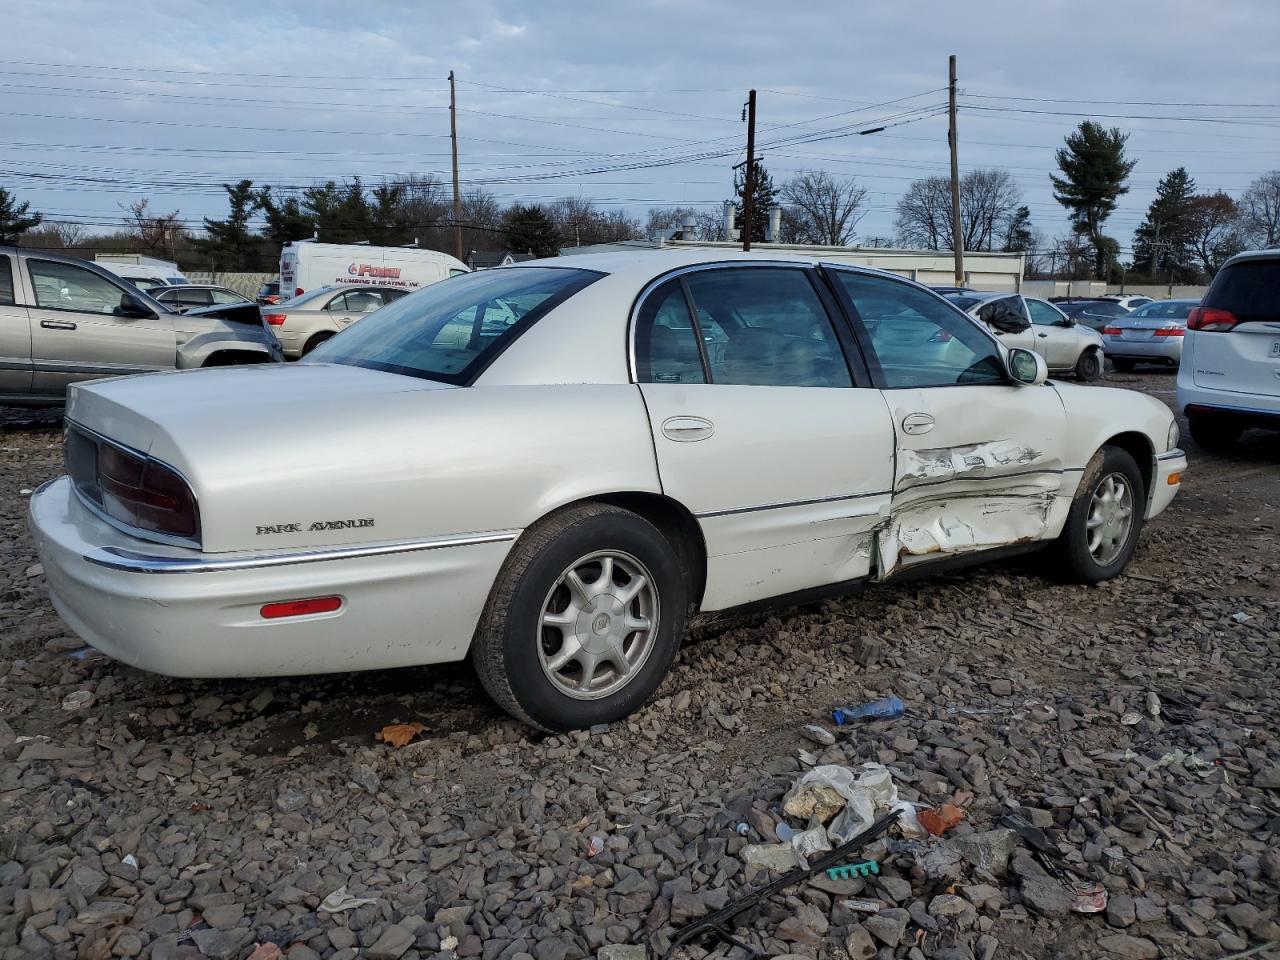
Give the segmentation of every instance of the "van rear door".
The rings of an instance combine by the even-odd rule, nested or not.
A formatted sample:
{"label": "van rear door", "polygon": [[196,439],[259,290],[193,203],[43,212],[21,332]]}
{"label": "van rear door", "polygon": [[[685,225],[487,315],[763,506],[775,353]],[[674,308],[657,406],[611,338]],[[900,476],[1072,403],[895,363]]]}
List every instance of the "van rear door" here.
{"label": "van rear door", "polygon": [[296,247],[291,243],[287,243],[282,247],[279,268],[279,297],[283,301],[305,292],[298,287],[297,262],[298,258]]}
{"label": "van rear door", "polygon": [[1189,334],[1194,338],[1192,357],[1194,383],[1210,389],[1273,397],[1280,396],[1280,257],[1271,256],[1238,261],[1223,267],[1203,299],[1200,307],[1193,311],[1188,323]]}

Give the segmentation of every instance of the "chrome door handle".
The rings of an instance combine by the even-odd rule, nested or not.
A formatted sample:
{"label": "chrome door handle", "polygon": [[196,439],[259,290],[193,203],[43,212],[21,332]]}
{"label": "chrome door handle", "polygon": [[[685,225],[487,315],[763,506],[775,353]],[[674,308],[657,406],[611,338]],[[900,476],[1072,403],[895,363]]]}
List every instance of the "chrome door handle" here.
{"label": "chrome door handle", "polygon": [[661,429],[664,436],[673,441],[680,442],[689,442],[702,440],[711,437],[714,433],[714,424],[705,418],[690,416],[674,416],[663,421]]}
{"label": "chrome door handle", "polygon": [[932,430],[935,424],[935,420],[931,415],[924,413],[912,413],[904,417],[902,421],[903,432],[910,435],[918,435],[926,433]]}
{"label": "chrome door handle", "polygon": [[42,320],[39,325],[43,328],[53,330],[73,330],[77,329],[76,323],[66,321]]}
{"label": "chrome door handle", "polygon": [[1048,334],[1043,332],[1040,332],[1036,335],[1041,338],[1047,338]]}

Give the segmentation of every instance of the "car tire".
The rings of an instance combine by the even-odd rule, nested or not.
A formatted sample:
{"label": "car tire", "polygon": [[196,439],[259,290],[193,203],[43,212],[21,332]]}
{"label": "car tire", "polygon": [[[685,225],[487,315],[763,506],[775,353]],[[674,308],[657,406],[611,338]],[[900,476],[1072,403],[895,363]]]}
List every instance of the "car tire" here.
{"label": "car tire", "polygon": [[1228,416],[1209,414],[1191,414],[1188,418],[1191,437],[1203,448],[1212,451],[1229,451],[1237,444],[1244,430],[1244,425]]}
{"label": "car tire", "polygon": [[1136,361],[1131,359],[1119,358],[1113,358],[1111,361],[1114,368],[1117,372],[1127,373],[1133,371],[1136,366]]}
{"label": "car tire", "polygon": [[306,341],[302,351],[302,357],[313,351],[318,346],[334,336],[332,332],[322,332],[314,335]]}
{"label": "car tire", "polygon": [[[1113,578],[1122,571],[1132,557],[1143,525],[1146,503],[1146,489],[1140,472],[1132,456],[1121,447],[1106,445],[1093,457],[1084,473],[1084,478],[1070,509],[1063,530],[1053,547],[1056,573],[1071,582],[1094,584]],[[1127,505],[1127,521],[1121,529],[1116,513],[1107,506],[1114,502],[1122,509]],[[1127,489],[1127,497],[1115,498],[1117,488]]]}
{"label": "car tire", "polygon": [[1103,363],[1101,353],[1095,348],[1091,348],[1084,351],[1080,356],[1075,367],[1075,375],[1080,381],[1088,382],[1096,380],[1103,374]]}
{"label": "car tire", "polygon": [[[689,594],[679,551],[657,527],[633,512],[606,504],[586,503],[554,513],[527,530],[512,549],[492,589],[472,643],[472,659],[483,687],[498,705],[519,720],[547,731],[564,731],[617,721],[633,712],[652,696],[670,669],[683,635]],[[625,599],[637,576],[646,581],[634,599]],[[606,575],[603,560],[608,557],[613,576]],[[616,658],[620,656],[630,664],[624,672]],[[588,663],[599,657],[599,664],[588,673]],[[649,629],[631,629],[645,619]],[[563,618],[565,626],[547,625]],[[577,578],[575,591],[571,571]]]}

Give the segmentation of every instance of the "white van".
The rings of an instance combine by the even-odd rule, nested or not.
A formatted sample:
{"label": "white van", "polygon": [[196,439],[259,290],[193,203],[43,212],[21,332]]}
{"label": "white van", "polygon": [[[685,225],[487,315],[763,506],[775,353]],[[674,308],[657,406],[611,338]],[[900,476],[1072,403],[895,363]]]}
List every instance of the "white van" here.
{"label": "white van", "polygon": [[104,269],[124,279],[145,292],[158,287],[187,284],[189,281],[183,276],[176,263],[140,254],[125,254],[99,253],[94,256],[95,262]]}
{"label": "white van", "polygon": [[331,244],[308,240],[285,243],[280,256],[280,289],[282,297],[298,296],[320,287],[349,284],[390,287],[411,291],[449,277],[468,272],[467,266],[451,255],[437,251],[412,247],[379,247],[362,244]]}

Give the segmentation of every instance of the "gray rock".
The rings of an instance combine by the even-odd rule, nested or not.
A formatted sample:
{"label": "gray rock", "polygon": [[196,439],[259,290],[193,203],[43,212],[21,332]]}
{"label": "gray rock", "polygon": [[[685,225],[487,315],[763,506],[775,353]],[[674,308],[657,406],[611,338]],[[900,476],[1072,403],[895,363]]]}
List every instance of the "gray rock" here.
{"label": "gray rock", "polygon": [[743,847],[739,855],[745,863],[761,867],[778,872],[785,872],[795,868],[798,864],[794,851],[790,844],[779,843],[775,844],[752,844]]}
{"label": "gray rock", "polygon": [[77,922],[87,924],[99,924],[103,923],[120,924],[128,921],[134,915],[134,906],[118,901],[96,901],[88,905],[77,914],[76,918]]}
{"label": "gray rock", "polygon": [[251,932],[246,929],[228,931],[212,929],[199,929],[191,932],[191,938],[202,955],[213,960],[232,960],[251,937]]}
{"label": "gray rock", "polygon": [[277,809],[284,813],[290,813],[300,809],[308,803],[308,796],[301,791],[289,789],[282,789],[277,792],[275,803]]}
{"label": "gray rock", "polygon": [[1061,882],[1052,878],[1029,877],[1022,880],[1021,891],[1023,901],[1035,912],[1048,917],[1064,917],[1070,912],[1071,898]]}
{"label": "gray rock", "polygon": [[368,947],[364,954],[370,960],[398,960],[413,944],[415,938],[413,933],[403,927],[393,923],[385,929],[373,944]]}
{"label": "gray rock", "polygon": [[870,933],[861,924],[850,928],[845,937],[844,944],[845,950],[851,960],[870,960],[876,955],[877,947]]}
{"label": "gray rock", "polygon": [[1159,956],[1159,950],[1155,943],[1145,938],[1134,937],[1124,934],[1119,934],[1101,938],[1098,942],[1098,947],[1108,954],[1130,960],[1156,960]]}
{"label": "gray rock", "polygon": [[949,894],[941,894],[934,897],[930,902],[928,908],[928,913],[935,917],[951,917],[959,915],[968,907],[967,901],[961,896]]}
{"label": "gray rock", "polygon": [[949,841],[975,868],[999,877],[1006,873],[1010,857],[1018,844],[1018,836],[1012,829],[1000,828],[993,830],[955,837]]}
{"label": "gray rock", "polygon": [[905,932],[910,916],[908,910],[897,908],[893,908],[868,917],[863,923],[863,927],[874,937],[886,946],[893,948],[899,944]]}
{"label": "gray rock", "polygon": [[622,944],[609,944],[600,948],[596,955],[598,960],[647,960],[646,948],[642,945]]}
{"label": "gray rock", "polygon": [[203,913],[204,920],[210,926],[216,929],[229,930],[237,926],[244,915],[244,906],[240,904],[228,904],[208,907]]}
{"label": "gray rock", "polygon": [[1111,926],[1123,928],[1130,926],[1136,921],[1136,911],[1134,897],[1124,894],[1112,894],[1109,899],[1105,913],[1107,921]]}

